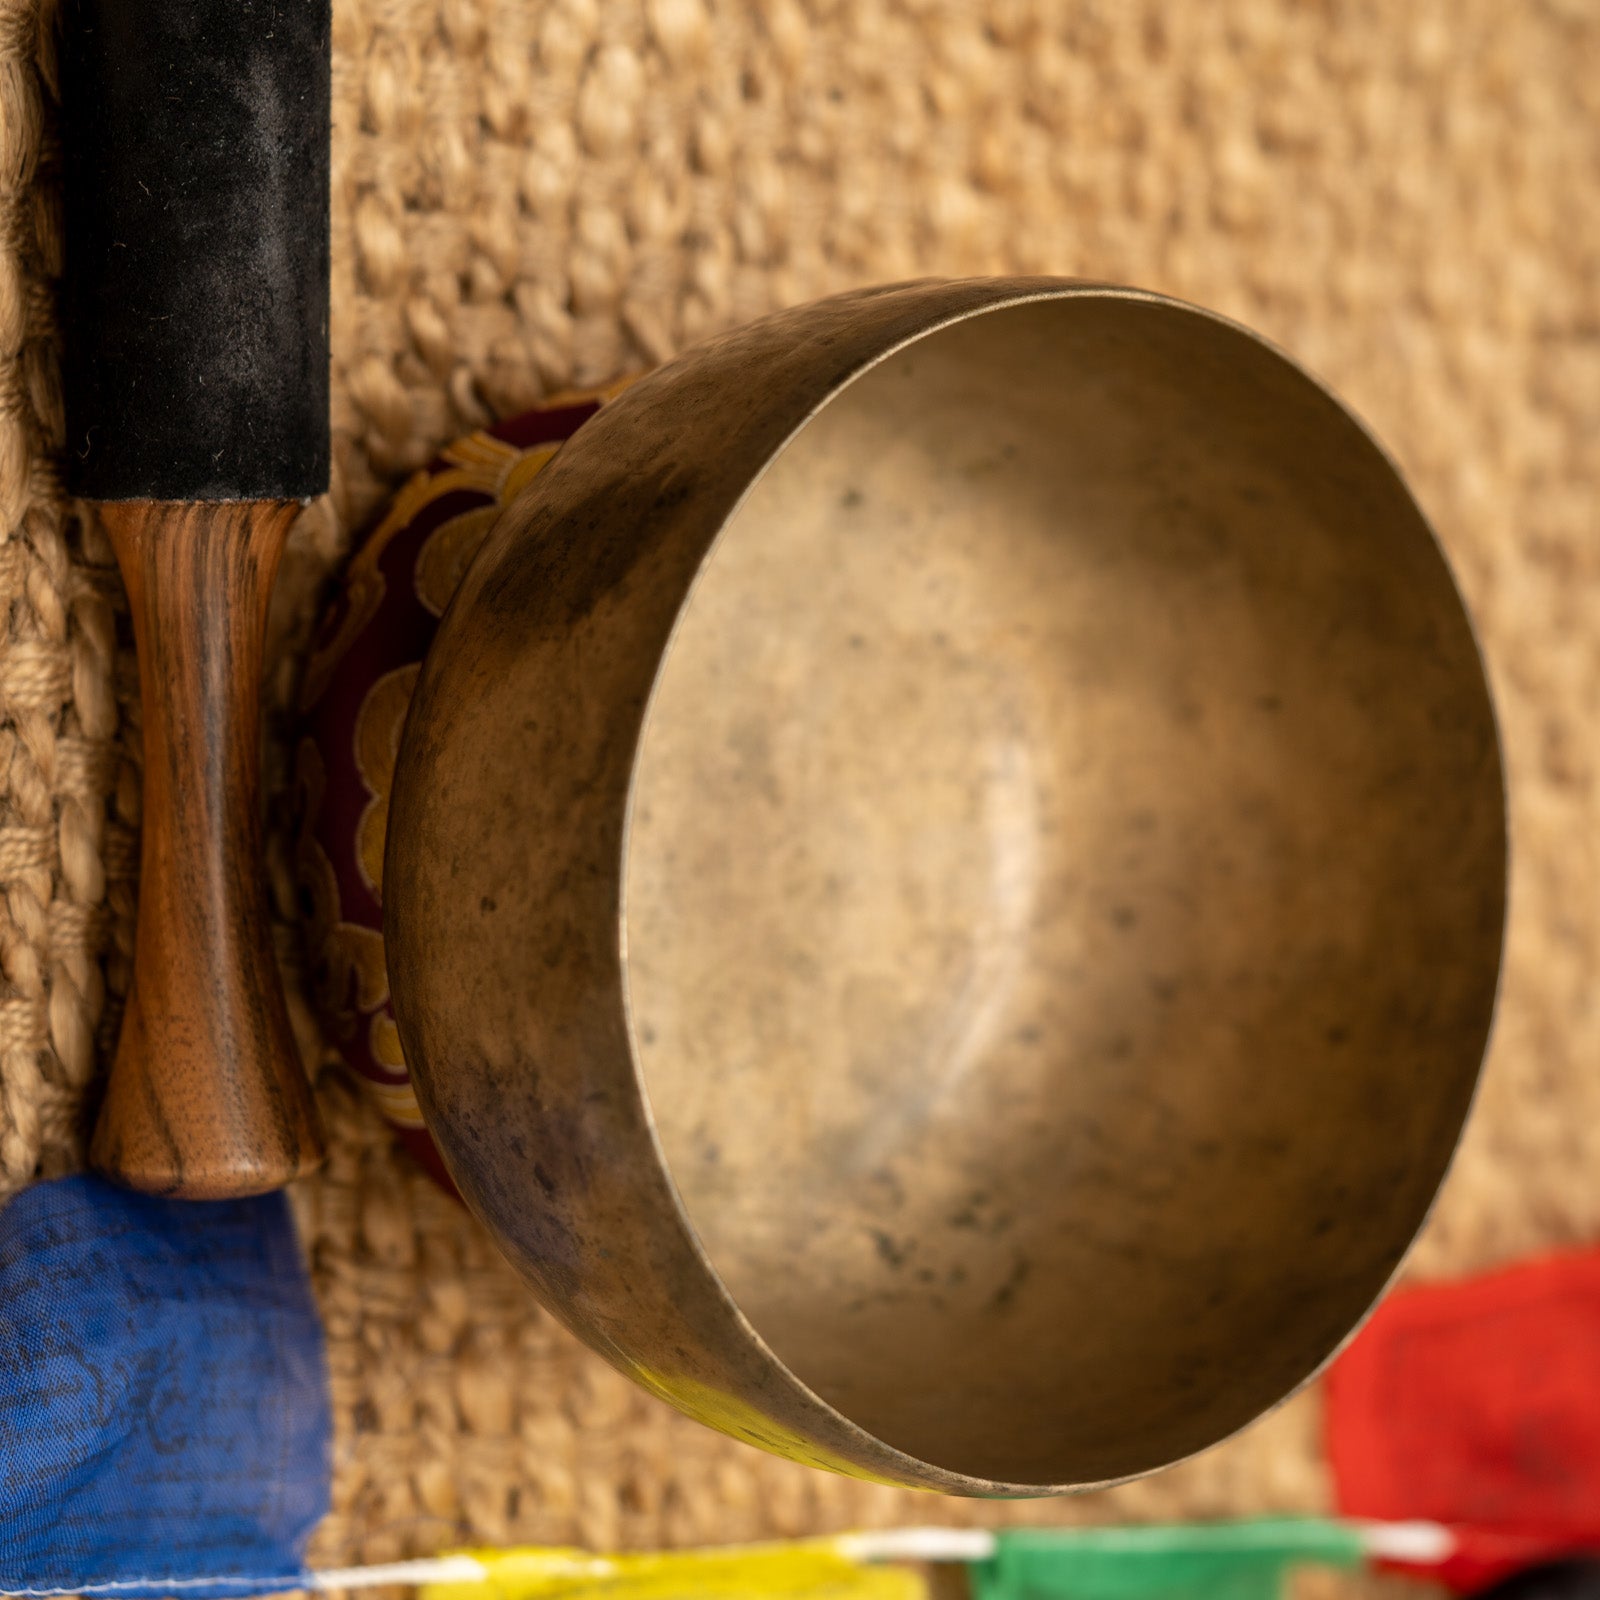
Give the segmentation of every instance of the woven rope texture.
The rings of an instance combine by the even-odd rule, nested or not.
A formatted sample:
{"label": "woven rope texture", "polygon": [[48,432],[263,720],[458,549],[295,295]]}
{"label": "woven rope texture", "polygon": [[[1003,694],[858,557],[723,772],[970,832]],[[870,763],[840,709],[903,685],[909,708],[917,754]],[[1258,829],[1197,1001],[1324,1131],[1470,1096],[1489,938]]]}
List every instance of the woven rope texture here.
{"label": "woven rope texture", "polygon": [[[298,524],[275,601],[268,684],[270,779],[282,794],[287,706],[324,583],[386,492],[450,436],[561,387],[605,379],[768,308],[860,282],[931,273],[1043,270],[1131,281],[1202,302],[1259,328],[1329,379],[1393,447],[1444,537],[1482,630],[1509,746],[1516,866],[1504,1000],[1480,1109],[1415,1269],[1437,1275],[1600,1233],[1600,792],[1600,532],[1593,499],[1600,437],[1600,16],[1590,0],[1222,1],[1202,6],[1139,0],[335,0],[334,490]],[[947,1507],[771,1461],[688,1423],[631,1388],[534,1309],[479,1230],[408,1169],[335,1071],[321,1072],[333,1157],[297,1197],[327,1326],[338,1417],[335,1511],[317,1541],[326,1559],[382,1559],[471,1539],[654,1545],[914,1519],[1198,1514],[1324,1505],[1315,1391],[1230,1445],[1149,1483],[1063,1506]],[[59,264],[49,23],[32,0],[0,0],[0,339],[0,592],[7,600],[0,658],[0,1185],[77,1160],[84,1106],[126,988],[138,790],[132,671],[106,546],[59,502],[50,460],[61,433],[50,281]],[[309,1062],[320,1065],[300,990],[282,837],[273,843],[280,941]]]}

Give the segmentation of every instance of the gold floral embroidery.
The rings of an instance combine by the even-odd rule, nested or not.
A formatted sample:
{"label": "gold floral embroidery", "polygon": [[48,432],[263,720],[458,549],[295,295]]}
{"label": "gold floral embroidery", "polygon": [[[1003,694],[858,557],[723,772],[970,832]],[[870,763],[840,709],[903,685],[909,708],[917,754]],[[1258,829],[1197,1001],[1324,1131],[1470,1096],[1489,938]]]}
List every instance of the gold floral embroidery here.
{"label": "gold floral embroidery", "polygon": [[[411,580],[419,603],[436,617],[443,614],[496,517],[544,468],[561,448],[558,440],[522,448],[481,432],[453,442],[432,466],[414,475],[400,490],[384,517],[351,560],[331,637],[315,646],[302,683],[301,707],[307,711],[321,700],[354,646],[382,612],[388,586],[379,565],[392,541],[412,527],[426,508],[448,495],[465,491],[487,502],[451,518],[431,533],[418,551]],[[388,1120],[404,1129],[423,1129],[392,1014],[381,932],[343,920],[338,877],[315,832],[326,788],[326,773],[318,747],[307,737],[295,751],[300,827],[295,849],[296,878],[314,964],[312,987],[328,1033],[352,1055],[361,1046],[363,1083]],[[357,872],[379,900],[389,803],[403,722],[421,669],[418,663],[389,672],[370,686],[358,711],[351,752],[367,795],[353,842]],[[632,381],[628,379],[597,392],[562,394],[546,402],[550,410],[608,399]]]}
{"label": "gold floral embroidery", "polygon": [[501,505],[497,503],[469,511],[448,520],[431,534],[419,553],[414,579],[417,596],[424,607],[436,616],[442,616],[490,527],[500,513]]}
{"label": "gold floral embroidery", "polygon": [[408,1129],[425,1127],[423,1118],[409,1082],[393,1083],[367,1078],[363,1086],[384,1117],[398,1127]]}
{"label": "gold floral embroidery", "polygon": [[311,830],[326,782],[320,755],[311,739],[302,739],[296,751],[296,782],[302,804],[302,826],[295,848],[296,884],[314,958],[311,980],[316,1002],[330,1030],[341,1040],[355,1037],[356,1014],[383,1005],[389,994],[382,936],[377,932],[340,919],[340,896],[334,867]]}
{"label": "gold floral embroidery", "polygon": [[382,868],[389,804],[401,733],[420,670],[420,664],[412,664],[383,675],[374,684],[362,703],[355,727],[355,760],[370,797],[359,820],[356,844],[357,863],[363,879],[376,898],[381,899]]}
{"label": "gold floral embroidery", "polygon": [[418,556],[415,575],[416,594],[423,605],[436,616],[442,616],[488,531],[504,507],[544,468],[557,452],[559,444],[554,442],[513,454],[512,460],[496,462],[496,478],[480,487],[496,496],[495,503],[464,513],[445,522],[429,536]]}

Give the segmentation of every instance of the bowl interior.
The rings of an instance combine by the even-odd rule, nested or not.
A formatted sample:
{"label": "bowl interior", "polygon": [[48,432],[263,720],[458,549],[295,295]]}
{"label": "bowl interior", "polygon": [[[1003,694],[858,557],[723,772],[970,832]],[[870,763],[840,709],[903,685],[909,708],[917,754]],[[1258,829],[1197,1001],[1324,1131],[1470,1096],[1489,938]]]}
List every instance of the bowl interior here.
{"label": "bowl interior", "polygon": [[1378,1294],[1424,1217],[1465,1117],[1492,1013],[1503,911],[1503,805],[1492,715],[1469,626],[1432,537],[1381,451],[1317,385],[1239,329],[1158,301],[1088,296],[1000,309],[921,338],[842,390],[789,444],[726,527],[682,618],[650,709],[636,771],[626,871],[625,950],[634,1044],[668,1166],[713,1267],[769,1347],[818,1395],[887,1443],[947,1469],[1015,1484],[1092,1483],[1154,1468],[1218,1440],[1282,1397],[1326,1357]]}

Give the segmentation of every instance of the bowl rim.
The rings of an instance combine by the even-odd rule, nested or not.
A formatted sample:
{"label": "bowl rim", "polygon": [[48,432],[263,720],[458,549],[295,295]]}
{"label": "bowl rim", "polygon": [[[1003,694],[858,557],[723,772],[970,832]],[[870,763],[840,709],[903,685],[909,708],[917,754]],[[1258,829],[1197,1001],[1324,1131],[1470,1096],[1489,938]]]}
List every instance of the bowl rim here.
{"label": "bowl rim", "polygon": [[[1482,1090],[1483,1071],[1495,1034],[1504,984],[1511,855],[1510,819],[1504,733],[1482,640],[1447,550],[1393,454],[1365,421],[1326,381],[1266,336],[1228,316],[1165,293],[1089,279],[1038,278],[1021,280],[992,279],[993,298],[940,310],[911,333],[885,340],[881,348],[838,378],[769,451],[722,516],[678,602],[671,627],[656,660],[630,757],[620,839],[616,932],[622,1007],[630,1064],[650,1147],[672,1203],[677,1233],[736,1329],[780,1381],[830,1418],[839,1430],[902,1477],[885,1481],[915,1483],[977,1498],[1029,1498],[1081,1493],[1111,1488],[1187,1462],[1239,1435],[1288,1404],[1317,1380],[1359,1334],[1400,1276],[1437,1207]],[[1488,1017],[1460,1126],[1432,1196],[1378,1291],[1345,1335],[1283,1395],[1224,1434],[1178,1457],[1104,1479],[1039,1484],[982,1477],[911,1454],[876,1435],[833,1406],[780,1357],[737,1301],[712,1260],[680,1190],[661,1136],[645,1074],[633,1010],[628,945],[628,869],[642,750],[662,683],[692,604],[717,553],[756,487],[813,420],[864,376],[908,349],[955,326],[1025,305],[1078,300],[1124,302],[1198,318],[1263,351],[1330,404],[1349,423],[1414,511],[1419,526],[1439,565],[1470,637],[1482,702],[1488,716],[1500,806],[1500,923]],[[962,280],[927,278],[882,285],[866,294],[956,283]],[[840,1464],[856,1476],[875,1476],[851,1462]],[[857,289],[815,303],[861,296]]]}

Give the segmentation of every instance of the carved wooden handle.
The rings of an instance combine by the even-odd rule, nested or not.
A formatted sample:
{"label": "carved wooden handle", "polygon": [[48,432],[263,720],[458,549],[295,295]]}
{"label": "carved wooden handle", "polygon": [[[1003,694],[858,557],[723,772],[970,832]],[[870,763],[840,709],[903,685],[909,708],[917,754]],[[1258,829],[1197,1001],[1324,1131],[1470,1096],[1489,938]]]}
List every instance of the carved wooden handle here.
{"label": "carved wooden handle", "polygon": [[323,1157],[317,1114],[292,1036],[272,950],[263,876],[259,798],[259,684],[267,603],[287,528],[298,508],[293,501],[182,503],[139,501],[101,507],[129,594],[140,666],[144,759],[143,837],[133,986],[92,1148],[93,1164],[117,1182],[148,1192],[202,1199],[264,1193],[312,1169]]}

